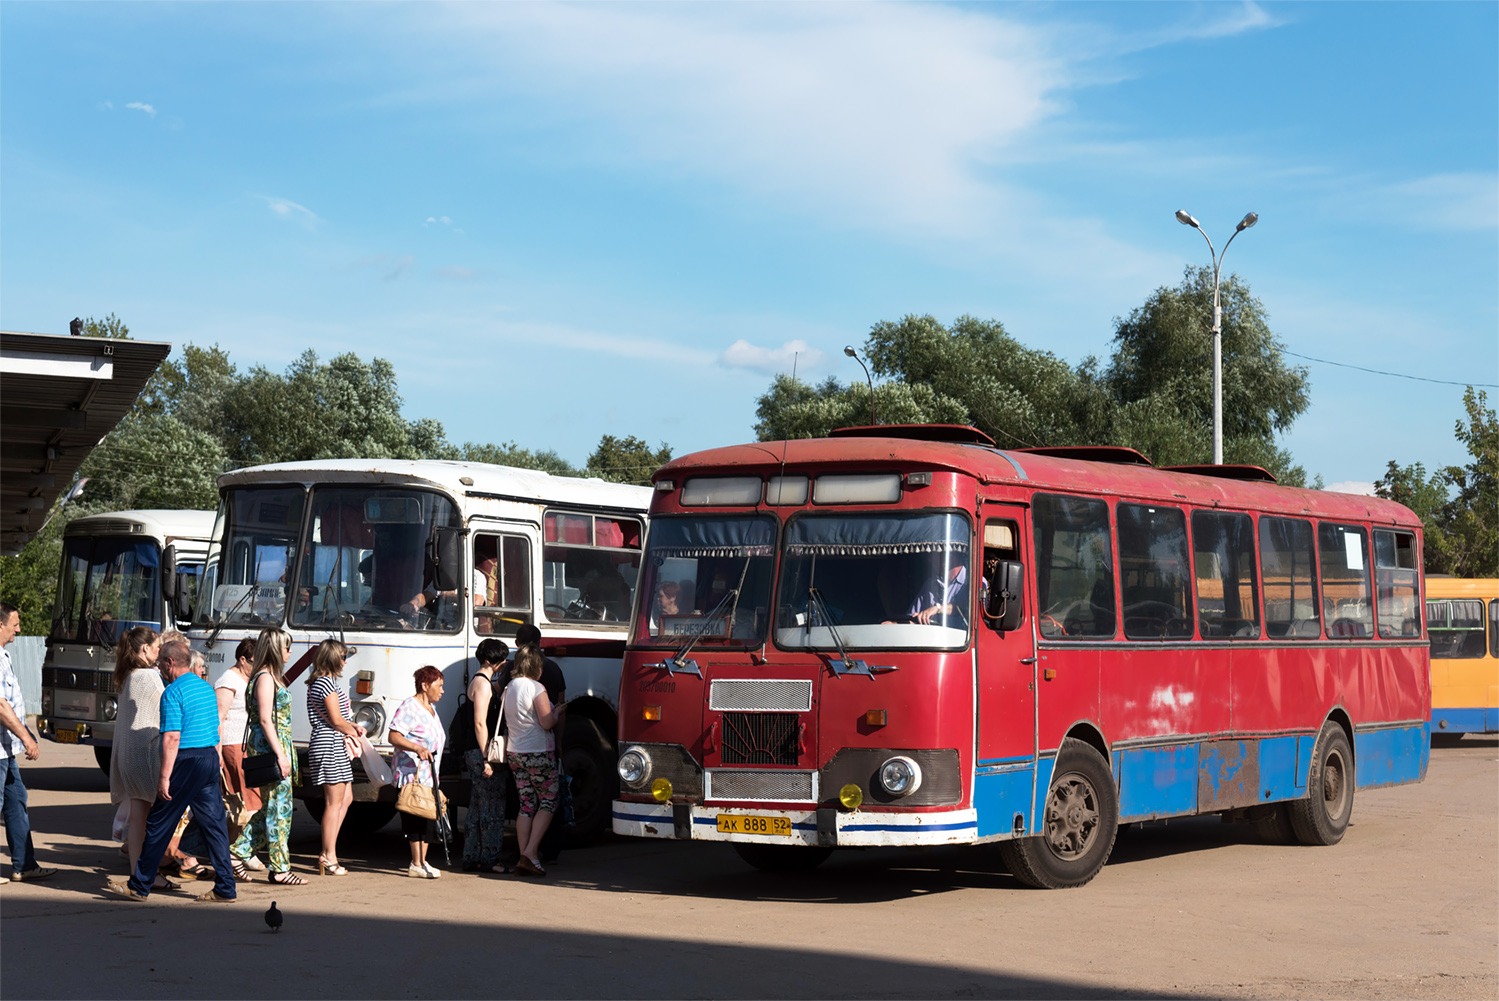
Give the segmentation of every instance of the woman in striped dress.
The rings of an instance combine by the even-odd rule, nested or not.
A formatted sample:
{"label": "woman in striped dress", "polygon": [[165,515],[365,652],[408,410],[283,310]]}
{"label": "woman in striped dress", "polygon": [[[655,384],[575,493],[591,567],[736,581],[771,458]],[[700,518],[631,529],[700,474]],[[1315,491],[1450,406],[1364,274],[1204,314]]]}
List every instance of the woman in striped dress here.
{"label": "woman in striped dress", "polygon": [[347,646],[338,640],[326,639],[318,646],[310,679],[307,706],[311,729],[308,756],[311,784],[322,786],[325,805],[321,820],[323,848],[318,860],[320,874],[347,875],[347,870],[338,863],[336,844],[338,834],[352,800],[351,746],[355,749],[362,730],[354,724],[347,692],[338,684],[348,653]]}

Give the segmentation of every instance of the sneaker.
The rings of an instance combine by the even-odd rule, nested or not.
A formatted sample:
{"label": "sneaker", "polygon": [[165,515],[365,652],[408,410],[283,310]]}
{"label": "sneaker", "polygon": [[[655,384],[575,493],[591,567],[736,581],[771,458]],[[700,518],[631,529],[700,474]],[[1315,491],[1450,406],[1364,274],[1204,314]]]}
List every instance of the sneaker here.
{"label": "sneaker", "polygon": [[245,866],[248,870],[257,872],[266,871],[267,867],[254,854],[242,860]]}
{"label": "sneaker", "polygon": [[442,873],[440,870],[428,863],[424,863],[424,867],[429,877],[435,879],[441,877]]}
{"label": "sneaker", "polygon": [[236,902],[237,898],[220,896],[215,890],[210,890],[202,894],[194,897],[195,901],[204,902],[231,903]]}
{"label": "sneaker", "polygon": [[434,878],[430,872],[424,867],[413,865],[409,865],[405,875],[412,878],[429,879]]}
{"label": "sneaker", "polygon": [[19,882],[26,881],[37,881],[46,879],[56,875],[59,869],[37,866],[30,869],[12,873],[12,879]]}
{"label": "sneaker", "polygon": [[111,881],[106,883],[106,890],[119,896],[125,899],[137,902],[145,901],[148,895],[139,893],[135,891],[125,883]]}

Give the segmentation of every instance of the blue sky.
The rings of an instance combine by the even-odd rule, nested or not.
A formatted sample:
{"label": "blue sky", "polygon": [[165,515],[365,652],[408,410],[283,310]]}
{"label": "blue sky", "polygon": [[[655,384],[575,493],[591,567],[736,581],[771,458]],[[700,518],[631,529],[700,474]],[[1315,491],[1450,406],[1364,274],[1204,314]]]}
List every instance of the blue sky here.
{"label": "blue sky", "polygon": [[[1464,4],[614,5],[4,4],[0,9],[0,329],[63,333],[71,317],[117,313],[139,338],[225,346],[237,363],[282,369],[305,348],[389,358],[398,368],[408,417],[438,417],[454,442],[513,440],[582,462],[603,432],[669,442],[677,453],[750,439],[755,400],[778,371],[863,378],[841,347],[861,343],[871,324],[911,313],[1000,319],[1019,340],[1072,361],[1109,352],[1113,321],[1208,257],[1202,239],[1172,220],[1175,208],[1192,211],[1220,246],[1247,209],[1262,219],[1230,248],[1225,267],[1247,280],[1291,352],[1438,380],[1499,382],[1499,6]],[[1375,480],[1390,459],[1437,466],[1467,458],[1452,434],[1463,389],[1304,362],[1311,371],[1312,406],[1285,441],[1300,462],[1331,485]]]}

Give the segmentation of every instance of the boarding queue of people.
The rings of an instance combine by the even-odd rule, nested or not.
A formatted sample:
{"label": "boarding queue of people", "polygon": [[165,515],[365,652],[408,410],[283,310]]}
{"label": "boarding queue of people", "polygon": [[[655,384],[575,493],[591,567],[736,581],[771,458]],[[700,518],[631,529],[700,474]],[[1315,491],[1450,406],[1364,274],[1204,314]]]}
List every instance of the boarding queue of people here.
{"label": "boarding queue of people", "polygon": [[[126,876],[106,882],[106,890],[124,901],[145,901],[155,892],[184,890],[178,879],[212,879],[213,888],[193,896],[204,903],[236,900],[236,884],[263,872],[268,883],[305,886],[309,879],[293,870],[288,843],[295,785],[321,786],[319,876],[347,876],[338,856],[338,833],[352,801],[353,761],[373,751],[362,729],[353,721],[348,694],[339,682],[351,650],[338,640],[324,640],[316,650],[305,696],[312,731],[304,770],[291,739],[291,684],[286,674],[291,637],[276,627],[239,642],[233,664],[210,686],[202,655],[191,650],[182,633],[136,626],[117,641],[115,680],[119,701],[110,769],[110,793]],[[469,711],[447,729],[436,714],[446,679],[434,666],[415,671],[413,694],[397,708],[389,728],[392,777],[410,857],[405,876],[432,879],[443,874],[429,851],[442,820],[441,761],[447,744],[463,755],[472,783],[462,870],[543,877],[560,850],[558,814],[571,805],[559,749],[566,699],[562,672],[540,649],[540,631],[528,624],[517,633],[514,657],[503,639],[487,638],[476,649],[478,668],[464,692]],[[35,861],[18,756],[35,759],[41,751],[25,726],[24,701],[4,647],[16,633],[18,613],[0,603],[0,764],[6,770],[1,805],[10,847],[13,874],[0,882],[41,880],[57,873]],[[513,777],[519,800],[514,847],[506,850],[507,780]]]}

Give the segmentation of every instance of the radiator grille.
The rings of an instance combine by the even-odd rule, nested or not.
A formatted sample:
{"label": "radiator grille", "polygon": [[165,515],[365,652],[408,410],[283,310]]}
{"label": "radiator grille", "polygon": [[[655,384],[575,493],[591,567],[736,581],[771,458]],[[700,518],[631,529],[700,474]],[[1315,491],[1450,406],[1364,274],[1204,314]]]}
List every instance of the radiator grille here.
{"label": "radiator grille", "polygon": [[721,761],[726,764],[796,765],[798,761],[801,723],[797,715],[792,713],[737,713],[723,713],[721,720]]}
{"label": "radiator grille", "polygon": [[44,668],[42,674],[43,687],[88,691],[96,691],[104,680],[109,679],[107,693],[113,693],[113,682],[112,675],[85,669],[57,668]]}
{"label": "radiator grille", "polygon": [[807,712],[811,709],[812,684],[810,680],[757,680],[716,680],[711,683],[709,708],[716,711],[763,712]]}
{"label": "radiator grille", "polygon": [[705,799],[712,800],[783,802],[816,802],[816,773],[801,771],[717,769],[706,772],[707,784]]}
{"label": "radiator grille", "polygon": [[98,690],[104,694],[115,694],[116,690],[114,678],[112,671],[101,671],[98,675]]}

